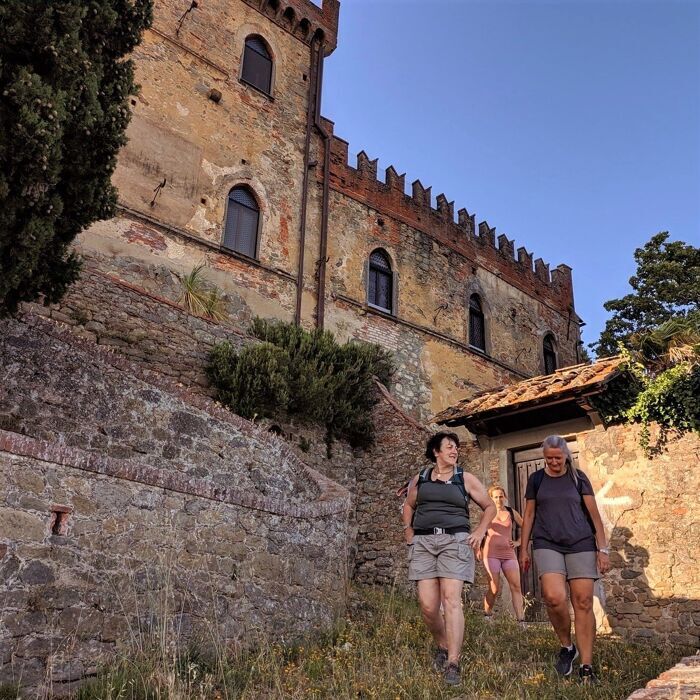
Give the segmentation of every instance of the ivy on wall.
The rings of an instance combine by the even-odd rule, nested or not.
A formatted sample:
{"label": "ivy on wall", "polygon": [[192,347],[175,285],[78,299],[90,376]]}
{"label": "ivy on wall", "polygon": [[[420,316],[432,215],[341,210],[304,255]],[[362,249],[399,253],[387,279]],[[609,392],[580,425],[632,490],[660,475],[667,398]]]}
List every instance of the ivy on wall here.
{"label": "ivy on wall", "polygon": [[236,413],[246,418],[265,417],[280,419],[293,416],[325,427],[329,442],[336,438],[345,438],[354,446],[368,447],[372,442],[374,435],[371,413],[377,398],[373,380],[375,376],[387,386],[394,371],[391,354],[377,345],[352,341],[340,345],[331,332],[319,330],[310,332],[292,324],[255,319],[249,332],[263,342],[238,351],[228,342],[217,344],[211,353],[208,374],[220,401]]}
{"label": "ivy on wall", "polygon": [[[660,454],[672,435],[680,435],[693,431],[700,433],[700,318],[692,313],[689,318],[669,320],[651,332],[630,338],[630,349],[620,347],[624,360],[623,367],[626,371],[611,382],[603,393],[594,398],[594,404],[605,423],[637,423],[642,425],[640,443],[648,457]],[[659,434],[652,441],[651,424],[658,424]]]}

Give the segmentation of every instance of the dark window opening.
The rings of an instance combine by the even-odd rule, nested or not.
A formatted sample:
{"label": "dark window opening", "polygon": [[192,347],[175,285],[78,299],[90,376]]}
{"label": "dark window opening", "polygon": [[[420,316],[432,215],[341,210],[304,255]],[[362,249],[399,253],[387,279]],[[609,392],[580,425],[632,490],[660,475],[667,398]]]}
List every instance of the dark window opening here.
{"label": "dark window opening", "polygon": [[393,304],[393,276],[389,259],[385,253],[377,249],[371,254],[369,262],[368,299],[368,303],[392,314]]}
{"label": "dark window opening", "polygon": [[544,339],[543,344],[544,364],[545,374],[551,374],[557,370],[557,361],[554,341],[551,335],[547,335]]}
{"label": "dark window opening", "polygon": [[272,73],[272,59],[266,46],[262,40],[258,37],[249,37],[245,43],[242,72],[241,76],[243,80],[260,90],[269,95],[271,93]]}
{"label": "dark window opening", "polygon": [[259,208],[255,199],[250,191],[243,187],[234,187],[229,194],[229,197],[223,242],[223,246],[252,258],[256,258],[258,227],[259,229]]}
{"label": "dark window opening", "polygon": [[469,344],[485,353],[486,350],[485,333],[485,320],[481,302],[477,293],[470,296],[469,307]]}

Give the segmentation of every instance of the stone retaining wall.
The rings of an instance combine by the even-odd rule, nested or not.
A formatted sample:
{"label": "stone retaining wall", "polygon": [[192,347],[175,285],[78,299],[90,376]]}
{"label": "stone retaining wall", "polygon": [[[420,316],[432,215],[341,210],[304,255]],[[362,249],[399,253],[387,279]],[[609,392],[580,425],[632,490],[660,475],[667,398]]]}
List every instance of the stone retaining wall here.
{"label": "stone retaining wall", "polygon": [[[208,384],[205,371],[210,351],[216,343],[227,340],[237,347],[256,341],[239,330],[239,326],[227,323],[220,323],[189,313],[176,302],[182,289],[172,272],[134,263],[117,267],[110,273],[103,272],[95,261],[85,258],[80,280],[72,286],[60,303],[46,307],[36,304],[30,306],[33,312],[73,327],[76,334],[113,349],[140,365],[158,372],[190,387],[206,391]],[[129,280],[130,276],[139,281],[138,286]],[[150,282],[153,291],[142,288]]]}
{"label": "stone retaining wall", "polygon": [[[4,603],[0,631],[0,681],[47,688],[55,695],[73,681],[95,671],[97,663],[163,630],[169,640],[185,644],[205,637],[226,647],[249,644],[262,635],[288,639],[329,626],[344,608],[348,570],[348,491],[301,463],[282,440],[233,415],[200,394],[192,394],[163,377],[40,319],[28,317],[24,322],[5,322],[0,330],[2,343],[0,477],[6,487],[0,496],[0,598]],[[87,438],[104,426],[105,444],[94,444]],[[202,459],[188,470],[189,452],[205,451]],[[181,456],[165,456],[164,444],[182,449]],[[268,481],[255,475],[251,459],[262,474],[276,477]],[[102,408],[105,396],[111,400],[113,413]]]}

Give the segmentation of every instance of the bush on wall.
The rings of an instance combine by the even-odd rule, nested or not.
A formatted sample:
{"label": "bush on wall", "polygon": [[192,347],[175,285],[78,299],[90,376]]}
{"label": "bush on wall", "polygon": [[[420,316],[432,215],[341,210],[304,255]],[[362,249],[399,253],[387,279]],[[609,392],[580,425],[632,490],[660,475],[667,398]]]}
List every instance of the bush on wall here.
{"label": "bush on wall", "polygon": [[[640,442],[648,457],[660,453],[672,432],[680,435],[692,431],[700,432],[700,316],[691,313],[688,317],[671,319],[650,332],[630,337],[630,349],[620,347],[626,373],[612,382],[604,393],[595,398],[595,406],[606,423],[625,422],[642,424]],[[658,439],[652,444],[650,427],[653,423],[659,426]]]}
{"label": "bush on wall", "polygon": [[318,330],[310,332],[292,324],[255,319],[249,331],[263,343],[237,351],[228,343],[220,343],[213,350],[208,371],[210,379],[217,391],[217,398],[235,412],[247,418],[262,417],[281,418],[294,416],[325,427],[329,441],[335,438],[345,438],[354,446],[369,446],[373,440],[374,430],[371,417],[372,408],[377,400],[373,378],[377,377],[383,384],[388,385],[394,370],[391,354],[376,345],[354,341],[340,345],[331,332]]}

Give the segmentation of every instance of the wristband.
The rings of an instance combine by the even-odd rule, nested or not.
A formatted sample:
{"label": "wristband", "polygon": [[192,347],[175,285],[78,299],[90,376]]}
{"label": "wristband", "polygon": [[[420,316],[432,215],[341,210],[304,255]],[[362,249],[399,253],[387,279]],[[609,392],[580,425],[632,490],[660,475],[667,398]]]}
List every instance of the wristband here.
{"label": "wristband", "polygon": [[598,547],[598,552],[607,555],[609,555],[609,548],[607,547],[600,547],[599,549]]}

